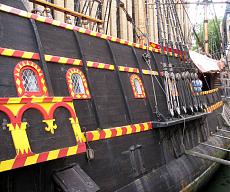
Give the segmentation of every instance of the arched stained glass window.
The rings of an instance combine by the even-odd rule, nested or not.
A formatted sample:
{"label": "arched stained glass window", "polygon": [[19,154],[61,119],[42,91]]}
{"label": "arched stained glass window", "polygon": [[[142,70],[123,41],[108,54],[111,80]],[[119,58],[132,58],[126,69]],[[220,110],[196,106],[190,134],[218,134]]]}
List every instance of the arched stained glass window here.
{"label": "arched stained glass window", "polygon": [[37,78],[35,73],[30,69],[24,69],[22,72],[21,78],[22,76],[22,81],[24,88],[26,92],[39,92],[39,88]]}
{"label": "arched stained glass window", "polygon": [[146,97],[143,84],[139,76],[135,74],[134,74],[130,76],[130,82],[132,87],[133,93],[135,98],[144,98]]}
{"label": "arched stained glass window", "polygon": [[71,80],[72,78],[73,89],[75,94],[85,94],[85,89],[83,83],[82,78],[79,74],[75,73],[73,75],[72,73]]}
{"label": "arched stained glass window", "polygon": [[14,71],[14,75],[18,96],[29,96],[27,97],[35,96],[39,97],[40,96],[48,96],[48,91],[45,82],[44,76],[42,71],[40,67],[36,64],[34,62],[25,60],[18,63],[15,67]]}
{"label": "arched stained glass window", "polygon": [[134,81],[134,83],[135,89],[138,95],[141,95],[142,93],[141,85],[140,84],[139,80],[135,78]]}
{"label": "arched stained glass window", "polygon": [[66,76],[66,78],[69,91],[71,96],[76,99],[89,99],[91,97],[89,91],[86,78],[85,77],[81,70],[80,70],[76,68],[71,68],[67,71]]}

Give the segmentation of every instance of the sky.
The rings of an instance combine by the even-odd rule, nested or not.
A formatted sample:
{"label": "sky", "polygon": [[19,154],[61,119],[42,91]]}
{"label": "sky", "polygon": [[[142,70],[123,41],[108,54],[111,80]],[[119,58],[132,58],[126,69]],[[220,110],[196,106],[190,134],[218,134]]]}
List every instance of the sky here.
{"label": "sky", "polygon": [[[190,18],[193,24],[196,25],[203,23],[204,17],[204,7],[205,6],[201,5],[190,4],[189,7],[188,11],[190,16]],[[214,10],[215,9],[216,14],[218,19],[222,19],[224,15],[226,4],[222,4],[224,3],[220,4],[214,4],[214,8],[213,10],[213,4],[209,4],[207,11],[208,13],[208,19],[210,19],[214,18]],[[198,2],[200,1],[198,0],[187,0],[187,2]],[[222,2],[227,0],[213,0],[213,2]],[[201,3],[203,1],[201,0],[200,0]]]}

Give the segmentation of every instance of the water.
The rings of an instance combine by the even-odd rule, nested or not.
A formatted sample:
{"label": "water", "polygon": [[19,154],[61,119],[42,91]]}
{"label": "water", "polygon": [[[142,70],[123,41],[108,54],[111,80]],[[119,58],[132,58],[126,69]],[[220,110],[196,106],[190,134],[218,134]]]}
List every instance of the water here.
{"label": "water", "polygon": [[215,174],[211,179],[200,191],[201,192],[230,192],[230,166],[221,165],[217,172]]}

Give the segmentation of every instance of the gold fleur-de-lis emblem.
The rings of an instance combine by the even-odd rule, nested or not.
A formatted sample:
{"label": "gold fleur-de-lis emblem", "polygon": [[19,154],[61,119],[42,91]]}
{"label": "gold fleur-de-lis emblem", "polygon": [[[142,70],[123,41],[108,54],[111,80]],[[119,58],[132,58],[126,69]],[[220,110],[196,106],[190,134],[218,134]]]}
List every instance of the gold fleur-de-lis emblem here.
{"label": "gold fleur-de-lis emblem", "polygon": [[44,120],[42,121],[48,125],[45,127],[45,131],[50,132],[52,134],[54,134],[54,132],[57,128],[57,125],[55,123],[55,119],[51,119],[47,120]]}

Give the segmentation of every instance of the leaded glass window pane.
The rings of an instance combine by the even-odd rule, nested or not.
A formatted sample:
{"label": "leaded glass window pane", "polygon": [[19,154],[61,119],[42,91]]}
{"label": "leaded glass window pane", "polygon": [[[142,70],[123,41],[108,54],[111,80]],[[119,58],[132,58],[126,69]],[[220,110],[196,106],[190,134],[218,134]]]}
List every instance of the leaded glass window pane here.
{"label": "leaded glass window pane", "polygon": [[137,94],[141,95],[142,93],[142,91],[140,83],[138,79],[134,79],[134,84]]}
{"label": "leaded glass window pane", "polygon": [[24,86],[25,91],[28,92],[39,92],[38,82],[35,74],[31,69],[24,69],[22,73],[22,82]]}
{"label": "leaded glass window pane", "polygon": [[73,87],[74,93],[77,94],[85,94],[85,90],[81,76],[78,74],[74,74],[71,76]]}

